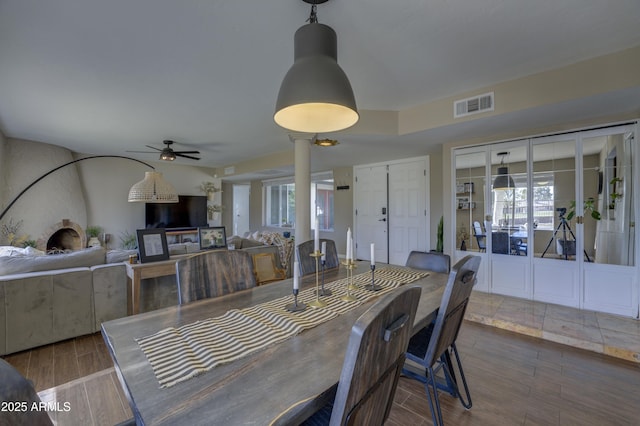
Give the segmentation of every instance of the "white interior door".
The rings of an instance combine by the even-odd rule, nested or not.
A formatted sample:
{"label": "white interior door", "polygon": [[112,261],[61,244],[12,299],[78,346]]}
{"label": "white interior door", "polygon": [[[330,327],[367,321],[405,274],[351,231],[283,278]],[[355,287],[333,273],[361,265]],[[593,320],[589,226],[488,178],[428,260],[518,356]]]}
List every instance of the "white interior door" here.
{"label": "white interior door", "polygon": [[389,264],[404,265],[411,250],[427,251],[429,238],[428,225],[427,188],[428,165],[427,158],[398,162],[389,165],[389,209],[388,214],[389,226]]}
{"label": "white interior door", "polygon": [[370,260],[370,244],[375,242],[375,257],[376,261],[388,263],[388,232],[387,177],[387,165],[373,165],[371,166],[359,166],[354,168],[354,188],[355,210],[356,215],[354,240],[355,244],[354,255],[357,259]]}
{"label": "white interior door", "polygon": [[232,235],[237,235],[241,236],[246,232],[250,231],[249,216],[249,207],[250,185],[240,184],[233,184],[233,231]]}

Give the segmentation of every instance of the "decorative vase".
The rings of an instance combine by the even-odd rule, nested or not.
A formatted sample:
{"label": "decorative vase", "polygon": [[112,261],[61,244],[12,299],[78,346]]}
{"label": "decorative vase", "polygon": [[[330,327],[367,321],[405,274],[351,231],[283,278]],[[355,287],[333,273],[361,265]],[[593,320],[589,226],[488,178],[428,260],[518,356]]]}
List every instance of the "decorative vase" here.
{"label": "decorative vase", "polygon": [[89,247],[96,247],[101,246],[100,240],[96,237],[90,237],[90,238],[87,245]]}

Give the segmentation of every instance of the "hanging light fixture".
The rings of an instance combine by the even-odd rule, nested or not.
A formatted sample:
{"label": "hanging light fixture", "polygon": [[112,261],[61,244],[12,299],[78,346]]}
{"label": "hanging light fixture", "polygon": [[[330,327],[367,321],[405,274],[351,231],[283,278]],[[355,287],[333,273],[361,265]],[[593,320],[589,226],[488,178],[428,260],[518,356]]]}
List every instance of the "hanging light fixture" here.
{"label": "hanging light fixture", "polygon": [[497,170],[497,175],[493,183],[493,190],[506,190],[515,188],[515,184],[513,178],[509,174],[508,167],[504,165],[504,157],[508,155],[510,152],[500,152],[496,154],[501,157],[501,161],[500,165]]}
{"label": "hanging light fixture", "polygon": [[178,194],[174,187],[163,178],[160,172],[150,171],[152,172],[145,172],[145,176],[143,180],[133,185],[129,191],[128,200],[130,202],[159,203],[178,203]]}
{"label": "hanging light fixture", "polygon": [[278,95],[274,117],[275,122],[283,128],[293,131],[313,133],[323,133],[342,130],[354,125],[359,120],[354,94],[347,76],[337,63],[337,35],[331,27],[317,22],[316,4],[324,3],[329,0],[302,0],[312,5],[309,23],[299,28],[294,35],[294,63],[285,76]]}

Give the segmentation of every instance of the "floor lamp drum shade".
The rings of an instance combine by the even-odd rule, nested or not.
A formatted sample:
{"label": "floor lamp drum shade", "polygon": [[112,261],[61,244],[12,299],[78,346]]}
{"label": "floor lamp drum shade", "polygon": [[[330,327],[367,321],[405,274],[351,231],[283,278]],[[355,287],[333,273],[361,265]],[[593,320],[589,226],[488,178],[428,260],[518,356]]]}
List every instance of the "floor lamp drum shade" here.
{"label": "floor lamp drum shade", "polygon": [[312,133],[321,133],[342,130],[354,125],[359,120],[354,94],[347,76],[337,63],[337,36],[334,30],[326,25],[315,22],[301,27],[296,31],[294,41],[294,63],[285,76],[278,95],[274,119],[277,124],[287,130]]}
{"label": "floor lamp drum shade", "polygon": [[129,191],[128,200],[130,202],[161,203],[178,203],[178,195],[176,189],[162,177],[162,173],[151,171],[149,172],[145,172],[145,176],[143,180],[133,185]]}

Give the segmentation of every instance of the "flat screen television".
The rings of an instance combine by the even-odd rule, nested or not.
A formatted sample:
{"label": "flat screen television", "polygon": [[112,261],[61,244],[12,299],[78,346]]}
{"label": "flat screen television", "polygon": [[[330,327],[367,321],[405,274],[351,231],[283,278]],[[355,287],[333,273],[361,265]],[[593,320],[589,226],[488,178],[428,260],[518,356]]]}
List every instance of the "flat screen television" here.
{"label": "flat screen television", "polygon": [[145,220],[146,228],[194,228],[204,226],[208,226],[207,219],[207,196],[179,195],[179,203],[147,203],[145,209]]}

